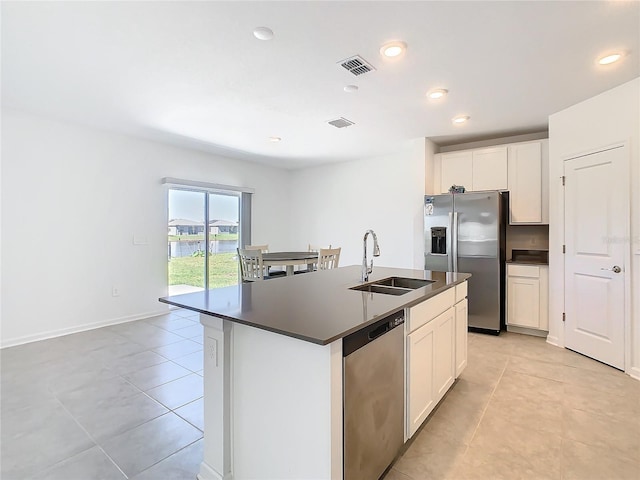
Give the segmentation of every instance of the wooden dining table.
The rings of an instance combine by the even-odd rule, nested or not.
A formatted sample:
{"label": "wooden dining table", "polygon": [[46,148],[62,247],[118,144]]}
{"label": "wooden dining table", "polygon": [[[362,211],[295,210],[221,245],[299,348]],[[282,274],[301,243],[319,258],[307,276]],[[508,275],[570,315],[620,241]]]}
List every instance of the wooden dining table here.
{"label": "wooden dining table", "polygon": [[263,253],[263,264],[268,267],[275,266],[286,266],[286,273],[288,277],[294,274],[294,266],[299,265],[307,265],[307,271],[313,271],[313,266],[318,260],[318,252],[302,251],[294,251],[290,252],[273,252]]}

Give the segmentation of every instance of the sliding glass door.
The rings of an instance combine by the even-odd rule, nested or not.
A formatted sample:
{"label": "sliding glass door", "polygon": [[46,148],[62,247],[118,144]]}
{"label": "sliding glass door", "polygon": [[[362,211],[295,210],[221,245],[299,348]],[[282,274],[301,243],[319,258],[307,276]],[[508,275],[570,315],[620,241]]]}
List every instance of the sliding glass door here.
{"label": "sliding glass door", "polygon": [[208,220],[209,236],[208,243],[209,247],[208,266],[208,288],[224,287],[237,284],[239,280],[237,253],[239,233],[240,196],[232,194],[208,193]]}
{"label": "sliding glass door", "polygon": [[206,289],[230,286],[238,283],[239,279],[236,252],[240,231],[240,194],[236,192],[213,192],[196,189],[170,188],[168,192],[168,274],[169,296]]}

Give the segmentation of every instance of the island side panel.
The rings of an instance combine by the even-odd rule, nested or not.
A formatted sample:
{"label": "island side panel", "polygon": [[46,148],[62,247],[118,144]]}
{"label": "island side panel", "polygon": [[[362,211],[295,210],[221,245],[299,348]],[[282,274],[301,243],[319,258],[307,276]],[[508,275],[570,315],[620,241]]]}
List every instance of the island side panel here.
{"label": "island side panel", "polygon": [[197,478],[199,480],[228,480],[232,479],[231,448],[231,375],[232,324],[217,317],[201,314],[200,319],[204,327],[204,457]]}
{"label": "island side panel", "polygon": [[342,479],[342,366],[341,341],[323,346],[235,323],[232,338],[232,468],[234,480],[257,479]]}

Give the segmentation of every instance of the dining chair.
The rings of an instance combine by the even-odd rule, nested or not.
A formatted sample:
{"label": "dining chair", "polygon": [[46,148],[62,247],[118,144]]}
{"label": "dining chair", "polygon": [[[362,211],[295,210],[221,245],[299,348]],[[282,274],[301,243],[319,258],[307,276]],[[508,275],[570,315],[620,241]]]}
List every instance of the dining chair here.
{"label": "dining chair", "polygon": [[[312,244],[308,244],[308,251],[310,252],[314,252],[318,253],[321,249],[326,248],[331,249],[331,244],[328,245],[328,247],[323,247],[316,245]],[[312,266],[308,266],[303,269],[304,268],[301,268],[297,271],[294,273],[307,273],[311,271],[315,271],[318,269],[316,264],[315,262]]]}
{"label": "dining chair", "polygon": [[265,279],[265,268],[263,262],[262,251],[258,249],[251,250],[249,249],[242,249],[238,248],[237,250],[241,273],[242,281],[247,282],[259,281]]}
{"label": "dining chair", "polygon": [[323,248],[319,249],[317,266],[318,270],[323,270],[327,269],[338,268],[339,261],[341,249],[341,247],[325,249]]}
{"label": "dining chair", "polygon": [[308,244],[308,251],[311,252],[319,252],[320,249],[325,248],[331,248],[331,244],[330,243],[328,247],[322,247],[312,244]]}
{"label": "dining chair", "polygon": [[[258,249],[262,253],[269,253],[269,247],[268,243],[263,245],[245,245],[244,249],[247,250],[257,251]],[[272,277],[277,276],[286,276],[286,270],[270,267],[267,267],[267,272],[268,276]]]}

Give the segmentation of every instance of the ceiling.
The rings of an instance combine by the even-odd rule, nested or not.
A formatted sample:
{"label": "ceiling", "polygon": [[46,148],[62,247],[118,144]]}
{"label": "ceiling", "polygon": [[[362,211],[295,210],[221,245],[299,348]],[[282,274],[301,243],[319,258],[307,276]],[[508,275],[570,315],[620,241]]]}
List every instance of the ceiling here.
{"label": "ceiling", "polygon": [[[2,106],[210,152],[290,168],[375,156],[399,151],[412,139],[427,137],[442,145],[546,130],[549,115],[640,75],[640,1],[630,1],[368,2],[364,1],[230,2],[3,2],[2,7]],[[374,71],[355,77],[337,62],[358,54],[375,67]],[[401,59],[384,59],[379,52],[383,42],[402,39],[409,46]],[[597,64],[595,58],[617,49],[627,53],[620,62],[605,67]],[[273,40],[261,41],[253,37],[253,29],[264,25],[275,32]],[[424,94],[436,87],[449,89],[446,99],[432,102]],[[340,129],[326,123],[343,116],[356,124]],[[462,114],[472,117],[464,126],[453,126],[451,117]],[[358,92],[347,93],[342,88],[350,84],[359,86]],[[282,142],[269,142],[270,136],[282,137]]]}

